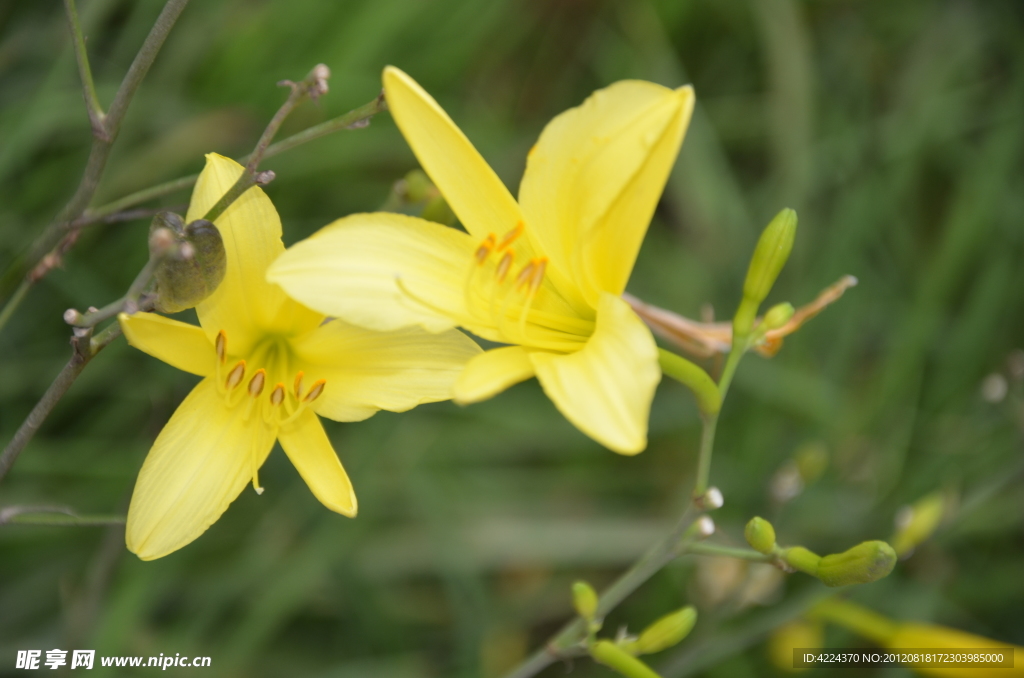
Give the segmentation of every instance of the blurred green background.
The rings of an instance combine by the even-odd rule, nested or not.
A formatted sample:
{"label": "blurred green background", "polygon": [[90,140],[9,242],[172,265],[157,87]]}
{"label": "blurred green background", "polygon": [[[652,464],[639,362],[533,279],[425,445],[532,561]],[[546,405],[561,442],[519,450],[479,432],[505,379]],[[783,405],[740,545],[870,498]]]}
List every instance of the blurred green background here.
{"label": "blurred green background", "polygon": [[[698,318],[705,304],[730,317],[758,231],[781,206],[797,208],[801,222],[793,255],[769,301],[803,303],[845,273],[861,284],[795,335],[771,361],[752,355],[742,364],[721,421],[712,477],[727,499],[717,516],[720,543],[742,544],[742,524],[754,513],[773,519],[781,542],[829,552],[890,534],[899,508],[936,489],[950,496],[949,520],[887,579],[851,592],[852,598],[894,617],[934,621],[1024,645],[1023,355],[1024,301],[1024,4],[1017,0],[607,0],[206,0],[187,7],[130,109],[94,205],[201,168],[203,152],[245,155],[285,95],[274,82],[301,78],[318,61],[332,68],[331,93],[290,117],[282,136],[342,113],[376,96],[384,64],[401,66],[438,99],[510,186],[517,187],[527,151],[548,119],[616,79],[639,78],[697,88],[697,111],[628,289],[649,302]],[[569,584],[578,577],[606,585],[667,530],[688,500],[700,423],[691,398],[677,383],[659,387],[646,453],[619,458],[574,430],[531,381],[472,408],[443,403],[347,425],[324,422],[360,496],[360,516],[351,521],[322,508],[278,449],[261,472],[264,495],[246,490],[220,521],[191,546],[156,562],[142,563],[124,549],[122,528],[0,525],[0,675],[13,675],[16,649],[93,648],[101,655],[208,655],[214,676],[406,677],[498,677],[570,618]],[[0,486],[0,506],[61,503],[85,513],[123,513],[147,447],[196,379],[126,346],[122,339],[94,360]],[[0,265],[6,267],[60,209],[80,178],[91,138],[61,3],[8,0],[0,4]],[[765,637],[801,610],[818,586],[807,577],[689,557],[665,569],[611,615],[605,629],[639,629],[659,615],[692,601],[702,610],[694,635],[650,661],[665,676],[779,676],[766,657]],[[146,221],[89,228],[65,263],[35,288],[0,335],[0,438],[5,444],[69,355],[62,311],[106,303],[121,295],[146,259]],[[266,161],[279,177],[266,189],[282,216],[288,245],[344,214],[377,209],[415,160],[386,113],[365,129],[343,132]],[[162,5],[155,0],[79,0],[100,99],[107,104]],[[828,453],[825,475],[786,502],[778,496],[795,453],[810,444]],[[578,659],[574,676],[611,676],[606,669]],[[862,642],[833,628],[826,641],[833,648]],[[860,671],[861,675],[900,676],[903,668]],[[158,204],[183,205],[186,191]],[[541,675],[564,675],[562,663]]]}

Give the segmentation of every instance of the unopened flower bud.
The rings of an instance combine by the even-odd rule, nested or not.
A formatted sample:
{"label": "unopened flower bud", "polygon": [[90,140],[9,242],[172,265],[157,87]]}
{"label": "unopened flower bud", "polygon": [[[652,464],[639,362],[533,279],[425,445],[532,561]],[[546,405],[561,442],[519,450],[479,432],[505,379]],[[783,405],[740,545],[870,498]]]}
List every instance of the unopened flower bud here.
{"label": "unopened flower bud", "polygon": [[594,660],[611,668],[623,676],[630,678],[661,678],[651,668],[616,644],[611,641],[602,639],[596,642],[590,649],[590,654]]}
{"label": "unopened flower bud", "polygon": [[753,548],[757,551],[764,554],[771,554],[775,548],[776,538],[776,534],[774,529],[770,522],[760,517],[754,517],[745,525],[744,535],[748,543]]}
{"label": "unopened flower bud", "polygon": [[805,548],[800,546],[795,546],[784,549],[781,554],[782,560],[793,569],[813,576],[817,576],[820,562],[822,558]]}
{"label": "unopened flower bud", "polygon": [[934,492],[920,499],[912,505],[903,508],[896,517],[897,530],[892,540],[892,545],[898,556],[902,557],[908,554],[924,541],[929,538],[941,522],[945,509],[945,498],[941,492]]}
{"label": "unopened flower bud", "polygon": [[159,260],[154,273],[157,295],[155,308],[162,313],[175,313],[194,306],[210,295],[222,281],[226,270],[226,256],[223,241],[217,228],[211,222],[199,219],[184,226],[181,216],[168,212],[163,212],[154,217],[150,230],[151,257],[156,254],[152,242],[162,243],[170,232],[174,246],[158,256]]}
{"label": "unopened flower bud", "polygon": [[876,540],[864,542],[840,554],[827,555],[820,560],[816,575],[825,585],[835,587],[861,583],[870,583],[887,576],[892,570],[897,559],[894,549],[885,542]]}
{"label": "unopened flower bud", "polygon": [[589,622],[593,621],[598,605],[598,597],[594,589],[586,581],[577,581],[572,585],[573,600],[574,606],[577,612],[581,617]]}
{"label": "unopened flower bud", "polygon": [[429,178],[422,170],[416,169],[407,173],[403,179],[404,199],[411,203],[417,203],[425,201],[437,195],[438,191]]}
{"label": "unopened flower bud", "polygon": [[760,328],[766,332],[781,328],[793,317],[795,310],[792,304],[785,302],[773,306],[765,315],[762,321]]}
{"label": "unopened flower bud", "polygon": [[797,216],[794,210],[787,208],[779,212],[764,230],[758,242],[751,260],[744,286],[744,298],[759,304],[766,298],[790,254],[794,241],[797,224]]}
{"label": "unopened flower bud", "polygon": [[724,505],[724,498],[720,490],[716,487],[712,486],[707,489],[703,494],[695,498],[695,502],[698,507],[703,510],[714,510],[720,508]]}
{"label": "unopened flower bud", "polygon": [[73,308],[69,308],[64,312],[63,316],[64,322],[70,325],[74,325],[81,321],[82,315],[80,312]]}
{"label": "unopened flower bud", "polygon": [[706,538],[714,534],[716,529],[714,521],[708,516],[704,515],[696,520],[691,529],[693,529],[697,538],[702,539]]}
{"label": "unopened flower bud", "polygon": [[659,652],[675,645],[684,639],[694,627],[697,619],[697,610],[692,606],[687,606],[662,617],[647,627],[631,647],[637,654],[649,654]]}

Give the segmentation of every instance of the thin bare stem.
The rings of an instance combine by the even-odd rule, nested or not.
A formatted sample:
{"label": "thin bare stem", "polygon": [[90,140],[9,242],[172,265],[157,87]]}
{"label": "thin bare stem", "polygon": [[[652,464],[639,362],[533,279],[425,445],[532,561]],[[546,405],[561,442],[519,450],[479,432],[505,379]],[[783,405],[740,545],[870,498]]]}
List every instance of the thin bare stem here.
{"label": "thin bare stem", "polygon": [[[0,282],[0,288],[9,289],[18,278],[24,278],[30,287],[60,263],[61,257],[77,235],[70,225],[81,216],[95,194],[125,114],[132,99],[177,19],[189,0],[168,0],[126,74],[102,123],[102,134],[95,134],[88,160],[77,190],[55,219],[31,247],[28,255],[15,263]],[[84,56],[84,38],[79,47],[80,29],[76,32],[77,13],[72,21],[72,32],[77,54],[80,46],[83,54],[79,59],[80,67]],[[11,306],[11,313],[17,305]]]}
{"label": "thin bare stem", "polygon": [[62,506],[11,506],[0,509],[0,525],[17,524],[23,524],[57,526],[100,526],[124,524],[127,518],[122,515],[81,515],[71,508]]}
{"label": "thin bare stem", "polygon": [[775,557],[771,555],[767,555],[748,548],[742,548],[730,547],[706,543],[693,543],[687,549],[687,553],[693,555],[728,557],[738,559],[764,563],[770,563],[775,561]]}
{"label": "thin bare stem", "polygon": [[83,87],[83,93],[94,136],[109,141],[105,124],[106,115],[102,108],[97,95],[86,50],[85,39],[80,24],[75,0],[64,0],[69,26],[74,44],[76,59]]}
{"label": "thin bare stem", "polygon": [[8,321],[17,307],[30,289],[31,285],[28,279],[23,279],[15,291],[5,304],[0,314],[0,332]]}

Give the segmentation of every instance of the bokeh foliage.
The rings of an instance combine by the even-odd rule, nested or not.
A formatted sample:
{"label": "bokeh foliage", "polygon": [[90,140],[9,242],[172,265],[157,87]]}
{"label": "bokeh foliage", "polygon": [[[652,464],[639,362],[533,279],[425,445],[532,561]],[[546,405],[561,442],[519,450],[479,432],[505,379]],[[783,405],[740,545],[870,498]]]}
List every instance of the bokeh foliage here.
{"label": "bokeh foliage", "polygon": [[[706,302],[727,318],[738,300],[746,263],[760,228],[783,205],[797,208],[801,223],[793,256],[768,302],[803,302],[845,273],[862,283],[795,336],[775,359],[747,358],[724,410],[712,476],[727,500],[716,516],[725,537],[741,544],[742,525],[753,513],[772,518],[781,541],[836,552],[862,539],[889,537],[897,508],[939,488],[960,498],[954,519],[887,579],[854,592],[856,599],[894,617],[932,620],[1024,645],[1024,509],[1021,383],[999,404],[982,399],[978,385],[1024,342],[1024,9],[1018,0],[605,0],[217,0],[190,4],[129,111],[96,202],[201,169],[204,151],[243,156],[285,95],[273,85],[324,61],[333,71],[330,95],[292,115],[284,134],[342,113],[376,96],[384,64],[402,66],[438,98],[511,187],[517,186],[528,149],[547,120],[599,87],[629,77],[697,88],[698,110],[629,287],[643,299],[697,318]],[[570,616],[569,583],[577,577],[607,583],[658,538],[681,510],[692,482],[699,422],[690,397],[677,384],[663,383],[654,408],[650,448],[634,459],[604,451],[565,422],[532,382],[469,409],[443,404],[328,429],[360,496],[360,516],[351,521],[322,509],[278,449],[261,474],[265,495],[247,491],[198,542],[162,560],[143,564],[124,550],[122,529],[0,526],[0,675],[13,675],[15,649],[94,648],[101,654],[209,654],[215,676],[498,676]],[[122,512],[153,436],[196,380],[117,342],[94,360],[0,487],[0,505],[64,503],[90,513]],[[57,2],[0,2],[0,264],[7,265],[55,214],[79,180],[90,132],[62,11]],[[666,676],[774,676],[762,643],[771,627],[799,612],[816,585],[793,575],[761,607],[733,565],[686,560],[665,570],[612,615],[606,628],[636,628],[692,600],[702,608],[693,636],[652,663]],[[145,260],[145,221],[90,228],[65,263],[36,287],[0,336],[0,436],[6,442],[68,356],[64,308],[100,305],[121,295]],[[376,209],[415,161],[389,117],[381,114],[368,129],[340,133],[265,162],[279,176],[269,188],[290,244],[346,213]],[[153,0],[80,0],[80,9],[101,99],[107,103],[163,3]],[[808,442],[825,446],[831,461],[823,477],[785,506],[769,496],[772,476]],[[610,676],[607,670],[579,660],[575,675]],[[859,642],[833,631],[829,646]],[[186,192],[162,204],[182,205]]]}

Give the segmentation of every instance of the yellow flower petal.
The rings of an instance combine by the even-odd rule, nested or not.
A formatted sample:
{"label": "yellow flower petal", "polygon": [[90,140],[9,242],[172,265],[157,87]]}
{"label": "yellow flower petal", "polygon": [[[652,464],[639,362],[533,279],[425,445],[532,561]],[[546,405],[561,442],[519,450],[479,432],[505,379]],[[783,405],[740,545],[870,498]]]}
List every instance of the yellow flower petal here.
{"label": "yellow flower petal", "polygon": [[316,415],[307,409],[291,424],[281,429],[279,437],[283,449],[315,496],[330,510],[353,518],[357,512],[357,501],[352,485]]}
{"label": "yellow flower petal", "polygon": [[384,69],[383,79],[385,94],[392,115],[423,168],[436,185],[467,230],[479,240],[493,232],[499,235],[515,227],[522,218],[518,205],[506,187],[461,131],[431,96],[410,77],[399,69],[390,66]]}
{"label": "yellow flower petal", "polygon": [[518,346],[507,346],[487,351],[470,359],[454,387],[454,400],[460,404],[468,404],[488,399],[515,384],[534,376],[534,366],[525,350]]}
{"label": "yellow flower petal", "polygon": [[[284,251],[280,219],[271,201],[259,187],[253,187],[236,200],[215,223],[224,241],[227,264],[225,278],[215,292],[196,307],[200,322],[212,343],[221,329],[227,333],[231,353],[246,355],[264,332],[287,333],[315,326],[319,320],[305,315],[295,328],[275,322],[286,299],[282,290],[266,281],[265,272],[274,259]],[[212,153],[207,155],[207,163],[196,184],[187,216],[188,221],[201,218],[235,182],[243,171],[243,167],[231,159]]]}
{"label": "yellow flower petal", "polygon": [[690,86],[672,90],[646,81],[622,81],[596,92],[580,106],[560,114],[547,125],[535,147],[531,150],[520,190],[520,202],[534,246],[551,258],[555,283],[562,290],[567,278],[574,282],[592,306],[596,306],[602,292],[621,295],[679,149],[692,112],[694,97]]}
{"label": "yellow flower petal", "polygon": [[446,400],[451,397],[453,384],[468,361],[482,352],[473,341],[456,329],[435,334],[416,327],[386,332],[373,332],[336,319],[305,336],[292,341],[292,347],[299,365],[308,379],[326,379],[324,393],[312,403],[317,414],[339,421],[362,419],[380,409],[399,412],[408,410],[422,403]]}
{"label": "yellow flower petal", "polygon": [[133,315],[119,314],[118,318],[122,329],[130,345],[179,369],[201,376],[207,376],[214,373],[216,365],[216,355],[214,347],[200,327],[170,319],[156,314],[141,312]]}
{"label": "yellow flower petal", "polygon": [[261,466],[274,444],[274,436],[266,425],[243,420],[244,408],[228,409],[211,378],[201,381],[174,413],[157,438],[141,469],[130,504],[126,529],[127,547],[145,561],[169,554],[194,540],[216,521],[253,477],[253,465]]}
{"label": "yellow flower petal", "polygon": [[605,293],[600,299],[595,332],[581,351],[563,355],[533,351],[530,356],[544,391],[566,417],[582,431],[611,450],[624,454],[635,454],[645,449],[650,406],[661,374],[658,364],[657,347],[650,332],[622,298]]}
{"label": "yellow flower petal", "polygon": [[474,245],[471,237],[461,231],[424,220],[395,214],[377,213],[351,215],[330,224],[308,239],[293,246],[270,267],[266,278],[282,287],[293,298],[315,310],[375,330],[387,331],[418,324],[433,332],[451,329],[463,316],[467,268],[472,265]]}

